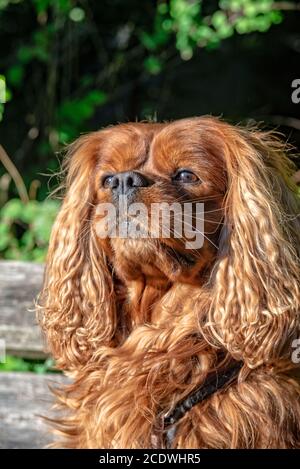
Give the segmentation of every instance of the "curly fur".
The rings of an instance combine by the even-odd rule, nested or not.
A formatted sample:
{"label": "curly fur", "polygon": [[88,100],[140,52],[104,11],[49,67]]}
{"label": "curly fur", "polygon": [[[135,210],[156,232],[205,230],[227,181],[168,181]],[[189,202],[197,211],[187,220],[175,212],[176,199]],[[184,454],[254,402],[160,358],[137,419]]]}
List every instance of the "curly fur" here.
{"label": "curly fur", "polygon": [[[59,444],[72,448],[149,448],[157,419],[171,410],[177,402],[198,387],[212,371],[226,369],[235,359],[244,363],[237,380],[189,411],[177,424],[173,448],[300,448],[300,390],[299,367],[291,361],[293,339],[299,337],[300,269],[299,265],[300,247],[299,201],[295,194],[296,187],[291,176],[296,169],[286,155],[286,148],[273,133],[230,126],[215,118],[203,117],[182,120],[164,124],[141,123],[123,124],[80,137],[69,149],[64,165],[67,172],[64,201],[51,235],[44,286],[39,301],[39,319],[58,367],[74,377],[73,383],[55,392],[64,416],[55,422],[56,429],[63,437]],[[148,204],[160,200],[174,201],[179,199],[167,179],[172,164],[182,167],[185,155],[204,181],[201,189],[192,189],[183,195],[184,200],[204,200],[208,205],[207,235],[203,248],[194,254],[196,260],[192,268],[183,264],[182,259],[165,252],[163,240],[143,240],[141,245],[129,240],[99,240],[94,229],[96,220],[95,206],[107,196],[99,188],[100,174],[111,164],[117,172],[136,168],[154,177],[155,184],[143,191],[143,201]],[[179,241],[171,240],[170,249],[183,253]]]}

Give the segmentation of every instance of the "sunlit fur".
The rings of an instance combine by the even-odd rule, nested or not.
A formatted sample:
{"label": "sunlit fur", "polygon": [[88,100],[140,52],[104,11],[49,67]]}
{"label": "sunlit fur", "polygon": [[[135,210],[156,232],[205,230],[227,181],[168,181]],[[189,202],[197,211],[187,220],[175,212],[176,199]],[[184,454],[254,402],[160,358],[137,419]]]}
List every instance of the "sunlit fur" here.
{"label": "sunlit fur", "polygon": [[[58,367],[73,377],[73,383],[55,392],[63,416],[53,424],[62,437],[60,445],[72,448],[150,448],[159,418],[203,382],[212,371],[225,369],[235,360],[244,362],[238,380],[228,385],[191,410],[179,421],[172,446],[179,448],[300,448],[300,391],[299,366],[291,361],[293,339],[300,338],[299,315],[300,291],[299,261],[300,239],[299,204],[291,177],[295,169],[285,154],[285,145],[272,133],[234,127],[212,117],[201,117],[161,124],[131,123],[119,125],[80,137],[70,148],[65,162],[66,176],[64,201],[51,235],[44,287],[39,299],[39,319]],[[178,240],[99,240],[95,231],[95,205],[109,198],[109,193],[100,187],[100,177],[105,168],[123,171],[136,169],[154,178],[154,185],[140,191],[143,203],[179,200],[169,178],[174,161],[179,168],[190,163],[204,182],[195,188],[185,189],[181,200],[202,200],[208,204],[208,233],[202,250],[194,253],[196,261],[191,269],[171,254],[172,250],[183,251]]]}

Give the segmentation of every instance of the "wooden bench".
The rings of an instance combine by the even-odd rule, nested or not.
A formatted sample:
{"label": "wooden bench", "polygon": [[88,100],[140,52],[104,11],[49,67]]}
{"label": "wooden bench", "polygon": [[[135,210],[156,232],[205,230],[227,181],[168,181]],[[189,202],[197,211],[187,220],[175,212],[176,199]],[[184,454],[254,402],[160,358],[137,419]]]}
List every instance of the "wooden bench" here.
{"label": "wooden bench", "polygon": [[47,385],[63,382],[65,378],[61,375],[57,374],[51,374],[39,375],[34,373],[12,372],[0,373],[0,449],[9,448],[19,449],[24,448],[43,448],[52,441],[52,437],[42,417],[48,414],[52,401],[52,396]]}
{"label": "wooden bench", "polygon": [[41,288],[43,278],[44,266],[41,264],[11,261],[0,261],[0,338],[5,339],[6,343],[6,350],[7,354],[21,356],[27,358],[45,358],[44,346],[41,333],[36,323],[34,310],[34,300]]}
{"label": "wooden bench", "polygon": [[[52,402],[52,397],[47,384],[55,382],[59,384],[65,381],[64,376],[57,374],[47,374],[39,375],[34,373],[12,372],[0,372],[0,448],[42,448],[52,440],[47,428],[40,415],[47,415]],[[11,261],[0,261],[0,339],[5,341],[6,349],[6,354],[27,358],[35,358],[42,359],[47,357],[41,332],[36,322],[34,310],[34,299],[41,288],[44,268],[41,264]]]}

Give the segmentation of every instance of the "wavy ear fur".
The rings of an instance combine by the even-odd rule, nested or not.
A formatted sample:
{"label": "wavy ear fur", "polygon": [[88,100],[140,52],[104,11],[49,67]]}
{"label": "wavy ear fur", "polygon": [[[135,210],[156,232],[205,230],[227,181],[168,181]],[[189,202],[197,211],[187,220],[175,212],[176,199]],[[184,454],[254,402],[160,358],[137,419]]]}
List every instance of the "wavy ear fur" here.
{"label": "wavy ear fur", "polygon": [[300,289],[300,270],[299,261],[300,239],[300,214],[299,203],[291,177],[295,169],[285,154],[283,143],[271,133],[236,129],[221,123],[219,137],[222,141],[228,178],[228,192],[225,202],[225,222],[220,242],[219,259],[214,270],[214,282],[212,298],[206,330],[218,345],[224,347],[238,360],[244,360],[249,367],[255,367],[263,363],[270,363],[277,358],[291,358],[291,344],[294,337],[299,337]]}
{"label": "wavy ear fur", "polygon": [[115,323],[115,305],[111,275],[108,269],[104,253],[98,247],[92,228],[91,220],[93,215],[93,177],[100,155],[102,132],[96,132],[80,138],[70,146],[65,163],[65,167],[67,174],[64,201],[53,228],[50,242],[43,290],[40,296],[38,308],[40,322],[45,333],[50,350],[57,361],[57,366],[71,370],[92,360],[93,353],[103,344],[109,344],[114,333]]}

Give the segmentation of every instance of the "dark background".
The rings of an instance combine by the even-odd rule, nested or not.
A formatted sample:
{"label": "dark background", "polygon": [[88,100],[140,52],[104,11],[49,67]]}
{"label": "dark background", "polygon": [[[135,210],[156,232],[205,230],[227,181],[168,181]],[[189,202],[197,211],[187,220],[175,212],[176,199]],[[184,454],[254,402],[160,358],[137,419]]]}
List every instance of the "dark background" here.
{"label": "dark background", "polygon": [[[244,122],[250,119],[261,121],[272,127],[278,125],[291,142],[300,145],[300,104],[293,104],[291,98],[291,81],[300,77],[300,9],[282,10],[282,22],[273,25],[265,32],[236,33],[211,47],[194,47],[193,58],[183,61],[175,43],[175,35],[152,52],[145,47],[140,38],[143,31],[152,34],[159,2],[130,0],[118,1],[46,2],[28,0],[10,4],[0,12],[0,70],[6,77],[12,96],[5,108],[5,113],[0,126],[0,141],[22,174],[27,184],[41,172],[57,167],[57,160],[53,155],[63,143],[73,139],[79,133],[121,121],[144,119],[150,116],[162,120],[205,114],[220,115],[232,122]],[[70,106],[69,112],[78,115],[73,120],[61,109],[64,102],[83,98],[91,89],[105,93],[105,102],[97,104],[86,110]],[[152,54],[162,60],[161,73],[153,74],[144,65],[145,59]],[[209,15],[218,10],[218,1],[204,1],[201,16]],[[67,13],[76,6],[86,12],[83,21],[72,21]],[[60,139],[56,133],[62,130],[64,134]],[[61,11],[56,6],[62,4]],[[43,188],[40,195],[45,196]],[[279,2],[283,5],[290,2]]]}

